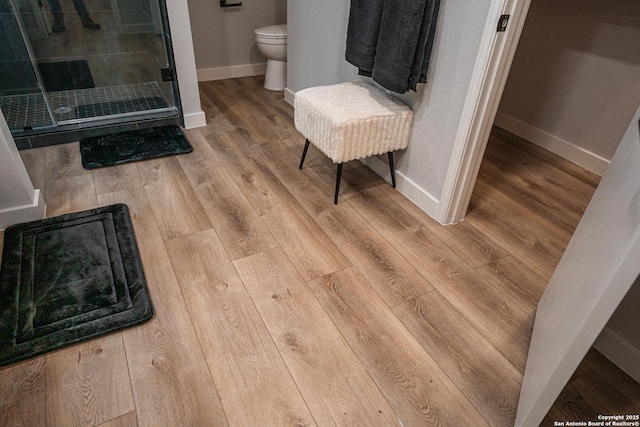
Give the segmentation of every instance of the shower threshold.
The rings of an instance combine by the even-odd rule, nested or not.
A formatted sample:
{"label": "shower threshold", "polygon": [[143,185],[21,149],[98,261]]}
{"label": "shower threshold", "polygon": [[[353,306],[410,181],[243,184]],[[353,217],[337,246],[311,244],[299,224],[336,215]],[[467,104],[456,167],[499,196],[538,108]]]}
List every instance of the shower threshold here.
{"label": "shower threshold", "polygon": [[[79,124],[93,121],[97,118],[105,119],[126,117],[132,115],[154,112],[167,112],[176,111],[176,108],[167,102],[160,88],[156,82],[133,84],[54,92],[48,93],[49,102],[58,125]],[[54,126],[51,120],[42,93],[5,96],[0,97],[0,107],[11,130],[20,133],[41,127],[45,128]]]}

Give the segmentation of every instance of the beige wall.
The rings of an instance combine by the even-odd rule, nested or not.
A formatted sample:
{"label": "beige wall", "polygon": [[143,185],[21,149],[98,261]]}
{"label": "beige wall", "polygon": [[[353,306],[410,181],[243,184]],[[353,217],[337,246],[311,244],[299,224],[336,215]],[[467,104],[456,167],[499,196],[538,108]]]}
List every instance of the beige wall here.
{"label": "beige wall", "polygon": [[[261,64],[267,60],[259,53],[255,44],[253,30],[263,26],[286,23],[286,0],[242,0],[243,6],[235,8],[222,9],[218,0],[188,0],[197,69],[200,80],[207,80],[206,75],[215,75],[215,70],[228,67],[239,67],[251,64]],[[233,3],[237,0],[228,0],[228,3]]]}
{"label": "beige wall", "polygon": [[521,127],[529,126],[532,138],[540,137],[561,144],[565,142],[605,160],[610,160],[640,102],[640,3],[636,0],[533,0],[499,109],[499,120],[501,115],[523,122]]}

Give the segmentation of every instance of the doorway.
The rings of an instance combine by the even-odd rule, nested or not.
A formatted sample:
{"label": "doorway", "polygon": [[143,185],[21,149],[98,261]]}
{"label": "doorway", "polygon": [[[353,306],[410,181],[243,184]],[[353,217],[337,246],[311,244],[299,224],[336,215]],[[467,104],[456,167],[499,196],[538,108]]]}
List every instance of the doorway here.
{"label": "doorway", "polygon": [[[606,166],[596,172],[602,174],[621,140],[629,147],[637,147],[637,115],[629,128],[640,102],[640,85],[636,79],[640,68],[640,57],[634,48],[640,40],[640,6],[637,2],[622,0],[606,3],[591,1],[586,2],[533,0],[513,63],[494,70],[494,77],[509,72],[503,94],[501,85],[492,92],[494,98],[484,112],[485,125],[490,129],[496,111],[498,125],[592,170],[603,160]],[[547,315],[546,307],[555,305],[556,312],[573,314],[567,318],[582,320],[576,313],[583,313],[582,308],[595,306],[580,299],[586,292],[586,280],[575,279],[578,273],[589,271],[584,259],[597,259],[598,273],[603,271],[601,259],[613,258],[613,265],[623,256],[611,256],[612,251],[626,249],[621,238],[613,238],[611,247],[607,247],[596,232],[609,237],[613,234],[600,232],[608,223],[627,226],[624,236],[631,238],[633,233],[623,219],[635,206],[626,199],[616,203],[602,203],[608,197],[634,195],[635,191],[625,189],[620,178],[616,185],[609,184],[613,191],[603,191],[597,199],[601,205],[588,211],[580,234],[576,231],[573,251],[566,250],[563,259],[574,260],[558,266],[538,310],[539,318]],[[580,331],[583,338],[579,340],[575,331],[562,337],[558,326],[567,323],[563,319],[552,322],[536,319],[536,325],[542,327],[537,340],[533,339],[523,387],[522,414],[529,412],[527,405],[538,398],[531,391],[532,384],[548,387],[542,394],[546,400],[535,400],[535,415],[542,417],[564,384],[575,366],[570,364],[584,356],[580,352],[591,345],[628,288],[618,287],[618,295],[607,294],[597,287],[595,291],[612,301],[618,298],[608,312],[597,309],[589,321],[598,316],[598,327],[591,323],[589,332]],[[543,360],[554,348],[553,340],[571,343],[573,347],[563,355],[562,366],[555,360]],[[542,379],[541,371],[558,367],[554,383]],[[571,301],[578,301],[575,310],[558,298],[563,291]],[[607,283],[604,276],[584,274],[591,282]],[[633,168],[619,166],[624,155],[618,157],[618,175]],[[603,247],[604,254],[585,256],[585,252],[590,249],[594,252]],[[607,222],[596,216],[601,212],[609,213]],[[493,78],[482,85],[495,84],[501,78]],[[581,348],[572,344],[580,341]],[[629,143],[629,135],[636,139]],[[483,157],[481,152],[475,159]]]}
{"label": "doorway", "polygon": [[1,27],[0,32],[0,61],[2,65],[0,73],[0,107],[14,137],[101,126],[107,124],[136,122],[143,119],[180,117],[180,101],[176,80],[173,76],[173,57],[165,1],[153,0],[0,0]]}
{"label": "doorway", "polygon": [[616,0],[611,2],[563,0],[532,0],[526,21],[501,99],[496,118],[495,124],[599,175],[603,175],[640,102],[640,51],[636,48],[640,42],[640,3],[633,0]]}
{"label": "doorway", "polygon": [[[434,217],[443,224],[456,223],[465,217],[477,174],[503,92],[528,14],[531,0],[494,0],[491,4],[476,61],[450,163],[439,205]],[[632,65],[624,82],[634,82],[629,89],[611,93],[604,89],[588,100],[593,104],[608,106],[605,124],[599,131],[611,129],[610,123],[616,123],[617,137],[611,137],[616,145],[627,122],[633,114],[640,98],[640,82],[636,78],[640,61],[637,51],[632,48],[640,43],[638,11],[640,4],[633,0],[618,0],[611,5],[589,0],[596,13],[589,13],[594,24],[581,29],[582,39],[573,50],[581,50],[588,53],[588,49],[594,49],[594,56],[602,54],[609,58],[601,72],[601,78],[620,79],[612,70],[610,65],[614,63]],[[555,19],[557,4],[546,0],[534,0],[537,5],[546,3],[543,13],[554,15],[554,19],[543,19],[547,28],[540,31],[551,32],[564,25],[574,29],[581,24],[580,19],[587,15],[579,4],[572,0],[564,0],[566,14],[560,19]],[[560,134],[560,150],[540,144],[562,156],[601,174],[606,168],[607,161],[598,156],[598,149],[586,155],[581,147],[565,143]],[[627,37],[617,44],[609,39],[616,34],[608,30],[617,27],[622,28]],[[506,31],[496,33],[496,24],[502,14],[510,17]],[[536,40],[544,50],[556,41]],[[571,102],[581,108],[589,102],[584,99],[575,99]],[[583,131],[588,128],[591,121],[588,117],[583,124]],[[561,121],[566,115],[561,110],[555,117]],[[603,33],[598,23],[609,26]],[[584,93],[591,93],[587,85]],[[610,7],[609,12],[603,11],[604,7]],[[614,151],[609,147],[610,155]],[[520,135],[531,140],[527,135]]]}

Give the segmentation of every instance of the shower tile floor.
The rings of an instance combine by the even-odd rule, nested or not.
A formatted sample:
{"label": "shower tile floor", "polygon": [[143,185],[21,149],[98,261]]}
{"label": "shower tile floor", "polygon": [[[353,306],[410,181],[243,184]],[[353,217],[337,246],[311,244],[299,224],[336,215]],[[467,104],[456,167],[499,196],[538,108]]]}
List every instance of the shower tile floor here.
{"label": "shower tile floor", "polygon": [[[51,107],[56,121],[62,122],[93,117],[98,117],[142,111],[153,110],[170,107],[156,81],[144,83],[54,92],[48,94]],[[0,97],[0,107],[11,130],[22,130],[52,125],[42,93],[35,93]]]}

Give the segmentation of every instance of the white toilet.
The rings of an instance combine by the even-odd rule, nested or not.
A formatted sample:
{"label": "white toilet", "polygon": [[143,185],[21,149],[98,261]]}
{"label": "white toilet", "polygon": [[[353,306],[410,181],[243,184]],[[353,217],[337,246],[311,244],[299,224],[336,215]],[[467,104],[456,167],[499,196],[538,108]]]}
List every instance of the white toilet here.
{"label": "white toilet", "polygon": [[287,24],[276,25],[259,28],[254,31],[256,37],[256,41],[259,51],[267,58],[267,62],[264,87],[269,90],[280,91],[284,90],[286,85],[287,43]]}

